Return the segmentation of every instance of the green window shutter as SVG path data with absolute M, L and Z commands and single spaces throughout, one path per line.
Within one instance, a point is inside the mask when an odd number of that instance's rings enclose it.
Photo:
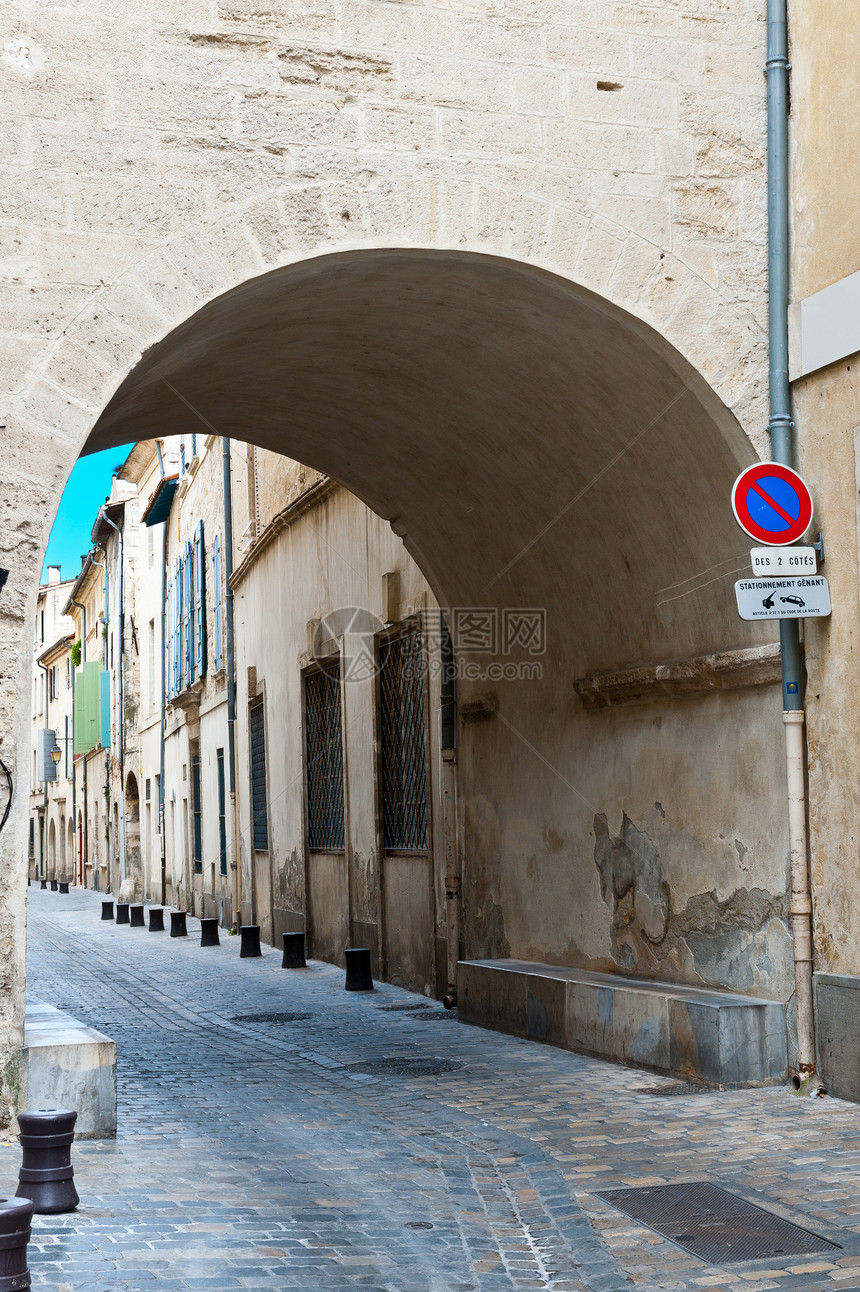
M 77 671 L 75 677 L 74 703 L 73 718 L 73 748 L 75 756 L 85 753 L 87 748 L 84 742 L 84 727 L 85 693 L 84 676 L 83 671 Z
M 100 742 L 103 748 L 107 749 L 111 748 L 111 699 L 110 676 L 108 670 L 101 670 L 99 677 L 99 690 Z
M 75 696 L 75 718 L 74 749 L 76 754 L 87 753 L 100 743 L 101 735 L 101 680 L 102 668 L 99 662 L 87 662 L 76 675 Z

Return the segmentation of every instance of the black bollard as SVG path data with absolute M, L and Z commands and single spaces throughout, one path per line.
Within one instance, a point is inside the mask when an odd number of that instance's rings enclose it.
M 50 890 L 54 892 L 58 891 L 58 883 L 56 879 L 50 879 Z
M 130 920 L 129 913 L 129 903 L 120 903 L 118 902 L 116 906 L 116 924 L 129 924 Z
M 171 921 L 170 938 L 187 936 L 186 915 L 185 911 L 170 911 L 170 917 Z
M 369 991 L 374 989 L 370 965 L 370 948 L 349 948 L 344 951 L 346 962 L 346 972 L 345 991 Z
M 144 910 L 144 905 L 130 905 L 130 927 L 145 927 Z
M 102 909 L 101 920 L 104 921 L 113 920 L 114 916 L 114 905 L 113 900 L 102 900 Z
M 260 941 L 260 929 L 258 925 L 242 925 L 240 929 L 241 945 L 240 958 L 250 958 L 262 956 Z
M 27 1245 L 30 1239 L 33 1204 L 28 1197 L 0 1198 L 0 1292 L 12 1292 L 30 1288 L 31 1280 L 27 1265 Z
M 32 1199 L 36 1214 L 51 1214 L 72 1211 L 78 1206 L 79 1198 L 74 1182 L 74 1173 L 71 1163 L 71 1149 L 77 1112 L 69 1110 L 40 1110 L 18 1113 L 18 1120 L 23 1158 L 19 1176 L 18 1196 Z
M 209 918 L 203 918 L 200 920 L 201 930 L 201 936 L 200 947 L 212 947 L 220 945 L 218 929 L 218 920 L 216 916 Z
M 47 890 L 48 885 L 46 879 L 42 879 L 40 882 L 40 888 L 43 890 Z
M 69 881 L 59 881 L 59 892 L 62 894 L 69 894 Z
M 157 907 L 149 908 L 149 931 L 156 931 L 161 932 L 165 931 L 164 920 L 164 912 L 163 908 Z
M 291 969 L 306 968 L 305 947 L 305 936 L 303 932 L 283 933 L 283 952 L 282 967 Z

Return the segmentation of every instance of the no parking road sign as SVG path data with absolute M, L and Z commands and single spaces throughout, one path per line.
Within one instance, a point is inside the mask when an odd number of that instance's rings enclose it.
M 732 504 L 735 517 L 742 529 L 757 542 L 772 546 L 785 546 L 796 542 L 807 530 L 811 521 L 813 506 L 810 491 L 800 475 L 790 468 L 773 462 L 757 463 L 742 472 L 736 481 L 732 491 Z

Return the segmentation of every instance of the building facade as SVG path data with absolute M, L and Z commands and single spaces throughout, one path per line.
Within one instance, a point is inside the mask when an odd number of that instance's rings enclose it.
M 73 622 L 63 612 L 71 582 L 61 580 L 59 567 L 49 567 L 47 584 L 41 586 L 37 602 L 33 653 L 29 852 L 31 879 L 51 881 L 69 880 L 74 866 L 74 827 L 72 741 L 73 721 Z
M 601 6 L 582 0 L 394 4 L 297 1 L 265 9 L 189 7 L 178 20 L 153 11 L 142 43 L 139 7 L 115 5 L 109 30 L 91 5 L 67 19 L 24 9 L 5 47 L 13 159 L 4 201 L 21 239 L 7 267 L 3 344 L 13 376 L 4 416 L 2 629 L 11 644 L 0 696 L 0 732 L 20 786 L 28 781 L 30 632 L 49 517 L 76 455 L 86 448 L 211 431 L 299 462 L 350 489 L 399 539 L 448 619 L 458 652 L 457 855 L 463 863 L 457 911 L 465 954 L 749 995 L 779 1004 L 793 1054 L 794 967 L 806 954 L 791 930 L 811 913 L 819 984 L 854 1001 L 860 962 L 850 884 L 859 722 L 852 696 L 858 581 L 853 312 L 838 327 L 845 349 L 808 369 L 802 339 L 818 294 L 857 273 L 856 203 L 831 178 L 857 174 L 850 90 L 833 72 L 860 19 L 855 5 L 792 5 L 793 290 L 801 321 L 800 358 L 793 361 L 796 439 L 814 494 L 835 599 L 832 619 L 804 630 L 809 728 L 809 896 L 792 890 L 780 677 L 775 625 L 740 623 L 730 589 L 750 558 L 729 511 L 729 489 L 742 466 L 769 455 L 765 63 L 768 59 L 765 5 L 732 0 Z M 26 814 L 20 798 L 0 839 L 0 915 L 13 936 L 0 956 L 5 1065 L 21 1042 Z M 282 677 L 300 700 L 318 657 L 282 618 L 289 659 L 245 659 L 237 678 L 237 752 L 282 740 L 270 713 L 251 715 Z M 309 920 L 297 879 L 280 892 L 264 848 L 249 848 L 264 802 L 272 836 L 296 848 L 300 830 L 275 820 L 273 792 L 245 807 L 237 768 L 241 908 L 257 886 L 256 919 Z M 350 897 L 348 921 L 385 956 L 384 903 L 367 809 L 349 809 L 369 882 Z M 388 575 L 399 568 L 373 527 L 338 529 L 349 508 L 332 493 L 320 512 L 360 570 L 368 542 Z M 161 839 L 188 840 L 184 814 L 193 737 L 175 715 L 176 810 Z M 280 544 L 266 546 L 234 591 L 267 615 L 257 590 Z M 534 663 L 524 612 L 544 614 L 541 676 L 505 667 Z M 396 633 L 412 620 L 390 611 L 371 582 L 365 607 Z M 342 598 L 296 596 L 306 628 Z M 860 1020 L 847 1006 L 830 1013 L 855 1038 Z M 194 533 L 175 532 L 173 563 Z M 460 641 L 454 611 L 471 617 Z M 311 856 L 285 868 L 299 879 Z

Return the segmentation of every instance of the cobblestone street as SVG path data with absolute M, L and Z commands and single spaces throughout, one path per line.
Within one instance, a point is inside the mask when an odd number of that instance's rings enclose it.
M 380 1292 L 481 1292 L 512 1288 L 545 1288 L 560 1292 L 613 1292 L 617 1289 L 860 1289 L 860 1108 L 831 1099 L 800 1100 L 781 1089 L 662 1097 L 646 1092 L 674 1087 L 671 1081 L 459 1024 L 434 1003 L 384 985 L 370 995 L 344 993 L 342 971 L 316 962 L 305 972 L 285 972 L 270 948 L 261 960 L 239 960 L 238 940 L 223 933 L 220 949 L 200 949 L 196 920 L 186 941 L 100 921 L 100 899 L 90 892 L 65 895 L 30 889 L 29 989 L 33 996 L 64 1009 L 117 1040 L 119 1060 L 119 1131 L 116 1141 L 80 1141 L 73 1150 L 81 1208 L 69 1216 L 37 1217 L 29 1256 L 35 1286 L 70 1292 L 187 1289 L 365 1289 Z M 787 1258 L 777 1265 L 709 1267 L 595 1197 L 593 1189 L 709 1180 L 748 1196 L 842 1245 L 832 1257 Z M 21 1151 L 9 1142 L 2 1147 L 2 1188 L 13 1193 Z

